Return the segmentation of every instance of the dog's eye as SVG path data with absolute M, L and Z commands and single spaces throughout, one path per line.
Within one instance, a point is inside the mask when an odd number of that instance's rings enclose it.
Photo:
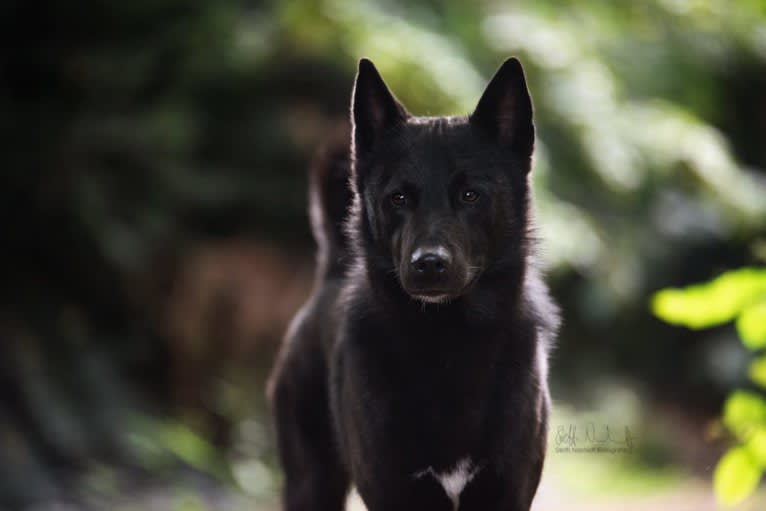
M 472 190 L 466 190 L 461 193 L 461 200 L 464 202 L 470 203 L 474 202 L 479 198 L 479 194 L 476 192 Z
M 392 193 L 390 197 L 391 203 L 395 206 L 403 206 L 406 204 L 407 198 L 404 193 L 398 191 L 393 193 Z

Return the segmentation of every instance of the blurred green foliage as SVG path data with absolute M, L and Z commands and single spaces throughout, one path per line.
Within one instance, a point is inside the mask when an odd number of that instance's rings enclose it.
M 106 465 L 128 466 L 150 481 L 180 461 L 206 473 L 228 473 L 254 493 L 273 490 L 273 454 L 260 389 L 283 324 L 310 286 L 310 274 L 296 269 L 311 262 L 312 246 L 305 212 L 306 166 L 316 146 L 346 117 L 356 59 L 370 56 L 398 96 L 417 115 L 465 114 L 473 108 L 488 77 L 508 54 L 520 56 L 535 100 L 538 136 L 534 174 L 542 255 L 566 319 L 553 370 L 557 395 L 571 400 L 607 374 L 638 383 L 650 396 L 704 413 L 719 409 L 721 399 L 747 374 L 736 339 L 725 330 L 682 331 L 653 320 L 644 306 L 655 289 L 704 281 L 722 269 L 756 264 L 766 235 L 766 94 L 766 2 L 711 0 L 594 1 L 582 4 L 555 1 L 361 0 L 139 0 L 123 3 L 85 0 L 76 5 L 11 1 L 0 4 L 0 27 L 7 42 L 0 59 L 0 214 L 6 219 L 0 279 L 0 505 L 17 509 L 41 499 L 73 497 L 71 474 Z M 762 344 L 764 311 L 754 303 L 736 324 L 749 346 Z M 705 315 L 734 318 L 737 302 L 704 302 Z M 763 382 L 766 362 L 759 358 L 748 368 L 752 381 Z M 135 414 L 163 417 L 136 426 Z M 690 301 L 682 320 L 698 314 Z
M 736 320 L 738 332 L 745 346 L 753 350 L 766 347 L 766 312 L 763 308 L 766 304 L 766 268 L 745 268 L 738 270 L 726 272 L 710 282 L 680 289 L 667 289 L 654 294 L 652 301 L 652 308 L 655 314 L 669 323 L 686 326 L 697 329 L 710 327 Z
M 766 348 L 766 268 L 745 268 L 727 272 L 707 283 L 695 285 L 682 289 L 667 289 L 654 294 L 652 301 L 652 309 L 657 316 L 671 323 L 692 328 L 707 328 L 736 319 L 737 329 L 744 345 L 753 352 Z M 762 393 L 738 390 L 729 395 L 724 405 L 723 422 L 738 442 L 720 460 L 714 474 L 715 488 L 721 502 L 729 505 L 738 503 L 753 493 L 766 469 L 766 399 Z M 752 361 L 748 373 L 753 383 L 766 389 L 766 355 Z

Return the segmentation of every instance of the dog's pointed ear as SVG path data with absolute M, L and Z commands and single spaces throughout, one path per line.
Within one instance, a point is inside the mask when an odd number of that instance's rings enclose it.
M 534 143 L 534 134 L 533 113 L 531 99 L 527 89 L 526 82 L 522 66 L 518 59 L 512 57 L 505 61 L 500 67 L 486 88 L 475 110 L 470 116 L 470 123 L 479 128 L 499 143 L 510 148 L 521 155 L 531 156 Z
M 369 151 L 384 132 L 397 124 L 405 121 L 408 115 L 407 111 L 392 95 L 373 63 L 366 58 L 362 58 L 359 62 L 352 95 L 351 108 L 351 116 L 353 131 L 354 151 L 357 153 Z

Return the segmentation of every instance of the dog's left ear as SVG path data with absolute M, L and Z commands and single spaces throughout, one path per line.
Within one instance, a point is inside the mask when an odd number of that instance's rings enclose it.
M 485 90 L 475 110 L 470 116 L 471 124 L 478 127 L 502 145 L 509 147 L 515 152 L 526 157 L 531 157 L 534 144 L 534 131 L 532 103 L 527 88 L 523 69 L 518 59 L 512 57 L 505 61 L 497 71 Z

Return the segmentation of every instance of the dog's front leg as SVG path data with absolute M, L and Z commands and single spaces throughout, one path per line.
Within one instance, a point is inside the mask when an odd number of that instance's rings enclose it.
M 459 511 L 529 511 L 534 496 L 537 488 L 541 466 L 536 465 L 520 471 L 520 467 L 515 467 L 509 471 L 500 471 L 488 467 L 477 475 L 468 486 L 462 496 L 460 503 Z

